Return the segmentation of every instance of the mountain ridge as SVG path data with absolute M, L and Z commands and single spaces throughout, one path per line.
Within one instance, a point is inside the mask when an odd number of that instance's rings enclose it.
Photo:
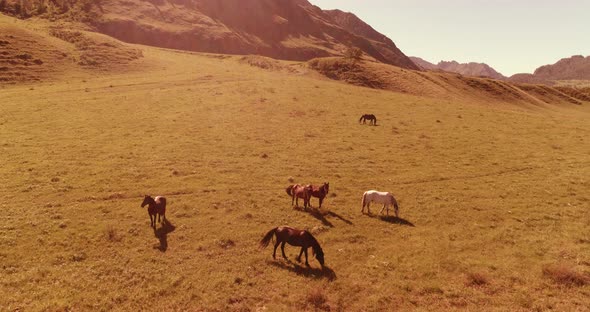
M 342 56 L 348 48 L 355 47 L 361 49 L 366 59 L 415 70 L 420 70 L 391 40 L 352 14 L 342 12 L 324 11 L 305 0 L 114 0 L 103 0 L 99 2 L 90 2 L 86 0 L 60 1 L 49 1 L 41 0 L 44 6 L 42 10 L 31 0 L 20 1 L 8 0 L 7 5 L 0 10 L 21 17 L 36 15 L 58 20 L 63 16 L 77 19 L 102 33 L 126 42 L 190 51 L 240 55 L 255 54 L 285 60 L 304 61 L 319 57 Z M 351 31 L 350 22 L 342 16 L 354 21 L 355 27 L 372 31 Z M 362 36 L 370 33 L 370 37 Z
M 590 80 L 590 56 L 575 55 L 570 57 L 561 59 L 555 63 L 541 66 L 536 69 L 532 74 L 524 73 L 515 74 L 508 78 L 511 82 L 531 83 L 554 84 L 559 80 Z
M 418 57 L 409 57 L 413 62 L 425 70 L 440 70 L 450 72 L 458 73 L 466 76 L 481 77 L 487 77 L 502 80 L 507 78 L 490 66 L 484 63 L 468 62 L 470 63 L 460 63 L 456 61 L 441 61 L 437 64 L 434 64 L 427 61 Z

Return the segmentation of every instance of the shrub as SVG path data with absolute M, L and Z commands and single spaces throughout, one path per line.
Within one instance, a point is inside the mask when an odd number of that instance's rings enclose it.
M 484 286 L 490 283 L 490 279 L 489 278 L 485 273 L 481 272 L 473 272 L 467 274 L 467 279 L 465 284 L 468 286 Z
M 320 287 L 316 287 L 311 290 L 308 294 L 306 298 L 306 302 L 310 305 L 316 309 L 318 309 L 322 310 L 329 311 L 330 309 L 329 305 L 327 304 L 328 300 L 327 296 L 324 293 L 323 289 Z
M 350 47 L 345 51 L 344 56 L 347 60 L 348 59 L 356 61 L 361 60 L 363 53 L 363 52 L 360 48 L 354 47 Z
M 587 274 L 580 273 L 570 266 L 564 263 L 560 264 L 546 265 L 543 269 L 543 275 L 551 279 L 556 283 L 561 284 L 567 286 L 582 286 L 590 284 L 590 276 Z

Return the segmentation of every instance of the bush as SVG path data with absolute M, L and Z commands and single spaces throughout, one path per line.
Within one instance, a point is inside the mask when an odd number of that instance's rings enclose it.
M 467 274 L 467 279 L 465 284 L 468 286 L 484 286 L 490 283 L 488 276 L 484 273 L 480 272 L 475 272 Z
M 363 53 L 363 52 L 360 48 L 354 47 L 350 47 L 345 51 L 344 56 L 347 60 L 348 59 L 356 61 L 361 60 Z
M 310 305 L 316 309 L 328 311 L 330 310 L 330 306 L 327 304 L 328 300 L 327 296 L 324 293 L 323 289 L 319 287 L 316 287 L 309 292 L 306 298 L 306 302 Z
M 582 286 L 590 284 L 590 276 L 576 271 L 574 268 L 565 264 L 556 264 L 552 265 L 548 265 L 543 268 L 543 275 L 550 278 L 556 283 L 561 284 L 567 286 Z

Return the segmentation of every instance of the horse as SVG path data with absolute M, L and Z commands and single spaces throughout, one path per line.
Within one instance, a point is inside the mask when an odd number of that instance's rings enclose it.
M 141 205 L 142 208 L 148 204 L 148 213 L 150 217 L 151 226 L 155 228 L 156 224 L 156 215 L 158 218 L 158 222 L 161 222 L 159 217 L 163 217 L 164 222 L 167 222 L 165 215 L 166 207 L 166 198 L 162 196 L 156 196 L 155 199 L 148 195 L 145 195 L 144 199 Z M 153 215 L 153 220 L 151 219 Z
M 305 186 L 297 184 L 287 186 L 286 190 L 287 194 L 292 197 L 292 207 L 294 202 L 297 207 L 298 207 L 298 199 L 301 198 L 304 200 L 304 207 L 306 211 L 309 206 L 310 206 L 311 190 L 312 191 L 310 186 L 309 185 Z
M 307 186 L 311 187 L 311 196 L 319 198 L 319 208 L 321 208 L 322 203 L 329 191 L 329 184 L 330 183 L 326 182 L 322 185 L 321 186 L 309 185 Z
M 323 269 L 324 265 L 324 253 L 317 240 L 313 236 L 312 234 L 305 230 L 301 230 L 286 226 L 282 226 L 271 229 L 263 238 L 260 242 L 260 248 L 262 249 L 268 246 L 273 237 L 276 236 L 276 242 L 274 246 L 273 259 L 276 259 L 276 250 L 280 243 L 283 259 L 288 260 L 284 250 L 285 244 L 288 243 L 293 246 L 300 246 L 301 250 L 296 260 L 301 263 L 301 256 L 305 251 L 305 263 L 307 267 L 309 267 L 308 258 L 308 248 L 312 247 L 313 254 L 319 262 Z
M 365 124 L 367 120 L 369 120 L 369 124 L 375 125 L 376 126 L 377 119 L 375 115 L 371 114 L 364 114 L 364 116 L 363 114 L 359 120 L 359 123 L 361 123 L 361 120 L 363 124 Z
M 369 207 L 371 202 L 374 202 L 383 204 L 383 208 L 382 208 L 380 213 L 382 214 L 386 206 L 387 208 L 387 214 L 389 217 L 389 204 L 393 205 L 395 209 L 395 214 L 398 218 L 399 208 L 398 203 L 392 194 L 388 192 L 381 192 L 374 190 L 370 190 L 363 193 L 362 199 L 362 208 L 361 212 L 364 213 L 364 209 L 366 205 L 369 215 L 370 213 L 370 209 Z

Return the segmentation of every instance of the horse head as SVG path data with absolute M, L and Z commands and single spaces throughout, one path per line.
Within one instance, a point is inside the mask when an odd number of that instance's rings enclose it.
M 147 205 L 154 201 L 152 197 L 151 199 L 151 196 L 147 195 L 145 195 L 144 199 L 141 205 L 142 208 Z
M 323 268 L 324 265 L 324 254 L 322 248 L 318 246 L 317 250 L 313 249 L 315 254 L 316 259 L 317 259 Z
M 329 184 L 328 182 L 324 182 L 323 188 L 324 188 L 326 194 L 328 194 L 329 190 Z

